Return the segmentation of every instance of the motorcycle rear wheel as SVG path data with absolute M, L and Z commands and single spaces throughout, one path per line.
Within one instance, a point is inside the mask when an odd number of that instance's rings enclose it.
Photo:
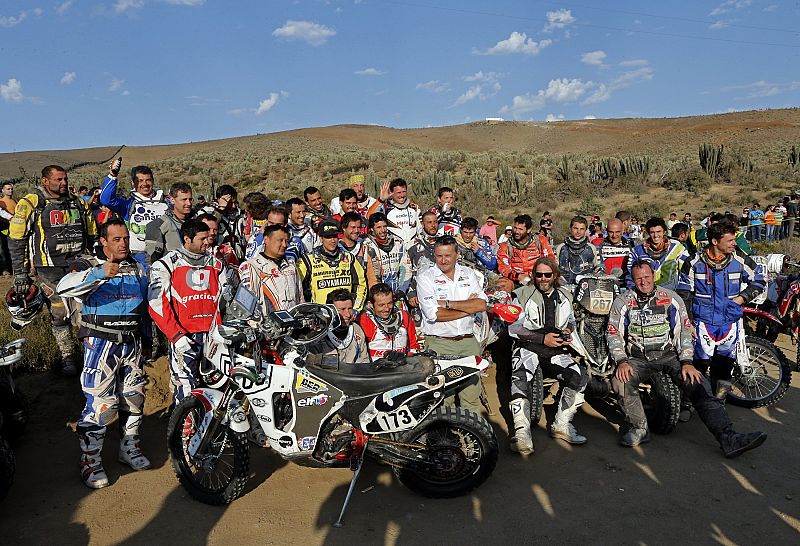
M 226 427 L 221 426 L 208 448 L 209 453 L 205 466 L 201 461 L 190 456 L 188 452 L 189 441 L 202 422 L 207 412 L 200 400 L 193 396 L 189 396 L 174 409 L 168 427 L 167 438 L 172 464 L 178 480 L 191 496 L 204 503 L 212 505 L 229 504 L 241 495 L 248 478 L 249 466 L 249 445 L 245 434 L 235 432 Z
M 394 468 L 394 474 L 401 483 L 413 491 L 426 497 L 445 498 L 461 496 L 478 487 L 492 474 L 498 460 L 498 444 L 493 429 L 483 417 L 461 408 L 439 407 L 414 429 L 398 434 L 398 440 L 406 444 L 411 444 L 435 461 L 435 467 L 421 465 Z
M 646 381 L 650 386 L 649 393 L 646 388 L 641 391 L 642 404 L 647 418 L 649 429 L 653 432 L 659 434 L 670 434 L 676 427 L 679 419 L 681 399 L 680 389 L 674 384 L 669 375 L 663 372 L 652 373 L 650 378 Z
M 791 380 L 791 367 L 784 353 L 769 341 L 755 336 L 746 336 L 746 344 L 749 355 L 752 372 L 747 374 L 742 374 L 738 365 L 734 365 L 732 381 L 732 391 L 728 394 L 727 399 L 731 404 L 742 407 L 751 408 L 770 406 L 778 402 L 788 390 Z

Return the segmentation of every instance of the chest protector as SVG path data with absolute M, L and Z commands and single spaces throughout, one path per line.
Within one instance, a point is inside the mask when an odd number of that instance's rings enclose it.
M 52 198 L 45 196 L 43 192 L 37 189 L 38 203 L 36 209 L 38 228 L 33 230 L 33 240 L 30 248 L 33 264 L 43 266 L 65 266 L 71 259 L 80 254 L 86 243 L 85 228 L 85 218 L 86 210 L 82 203 L 75 199 L 67 197 Z
M 144 252 L 145 248 L 145 234 L 147 225 L 153 220 L 164 216 L 168 209 L 168 206 L 164 199 L 163 190 L 158 190 L 153 197 L 145 197 L 136 192 L 131 192 L 132 200 L 128 223 L 129 230 L 131 235 L 130 244 L 131 253 Z

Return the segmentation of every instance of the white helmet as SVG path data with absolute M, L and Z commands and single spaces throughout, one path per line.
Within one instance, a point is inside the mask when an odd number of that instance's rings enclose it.
M 46 304 L 46 298 L 37 285 L 31 284 L 25 293 L 19 293 L 13 288 L 8 291 L 5 299 L 8 310 L 11 317 L 11 327 L 18 331 L 25 327 L 37 317 Z

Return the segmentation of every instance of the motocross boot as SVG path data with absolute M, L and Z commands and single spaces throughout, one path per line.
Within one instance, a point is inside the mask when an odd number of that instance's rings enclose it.
M 151 463 L 143 454 L 139 446 L 139 435 L 126 435 L 121 440 L 118 458 L 119 462 L 126 464 L 136 471 L 146 470 L 151 468 Z
M 534 449 L 531 432 L 530 409 L 530 401 L 524 398 L 518 398 L 511 401 L 509 405 L 514 424 L 514 432 L 510 439 L 510 450 L 523 455 L 529 455 L 533 453 Z
M 78 432 L 81 451 L 80 468 L 82 480 L 86 486 L 93 489 L 97 489 L 105 487 L 109 485 L 109 481 L 102 464 L 101 454 L 106 431 L 105 427 L 93 428 L 86 428 L 78 426 Z
M 635 447 L 639 445 L 650 441 L 651 439 L 649 430 L 646 421 L 642 424 L 637 426 L 633 426 L 624 434 L 620 437 L 619 441 L 620 445 L 627 447 Z
M 747 451 L 759 447 L 767 438 L 767 434 L 763 432 L 737 433 L 730 428 L 720 434 L 719 442 L 724 454 L 725 458 L 734 458 Z
M 732 391 L 732 384 L 730 381 L 721 379 L 716 381 L 716 385 L 714 393 L 715 398 L 719 399 L 720 401 L 724 403 L 728 394 Z
M 577 433 L 576 429 L 571 422 L 584 400 L 584 394 L 569 388 L 564 388 L 562 392 L 561 399 L 559 403 L 559 407 L 549 430 L 550 436 L 556 439 L 561 439 L 571 444 L 579 445 L 587 443 L 587 438 Z

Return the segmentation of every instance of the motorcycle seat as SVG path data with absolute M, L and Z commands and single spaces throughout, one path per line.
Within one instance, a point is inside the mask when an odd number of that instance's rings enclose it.
M 330 367 L 322 367 L 316 363 L 307 363 L 306 369 L 321 379 L 331 384 L 346 394 L 352 396 L 360 396 L 380 393 L 394 388 L 421 382 L 434 373 L 434 362 L 429 356 L 407 356 L 400 361 L 389 361 L 382 359 L 369 363 L 341 363 L 336 368 Z

